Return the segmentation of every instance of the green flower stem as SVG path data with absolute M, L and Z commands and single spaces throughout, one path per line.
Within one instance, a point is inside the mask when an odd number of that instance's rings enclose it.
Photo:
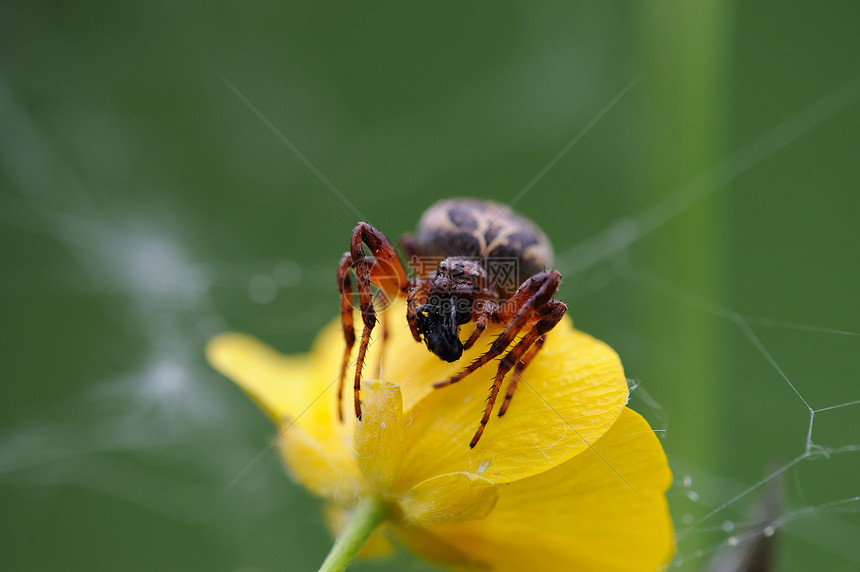
M 729 105 L 732 3 L 722 0 L 654 0 L 641 4 L 642 71 L 643 135 L 641 166 L 637 172 L 640 206 L 659 203 L 672 193 L 711 171 L 724 155 Z M 726 454 L 718 429 L 721 425 L 726 356 L 724 345 L 726 322 L 689 307 L 679 298 L 663 304 L 646 292 L 640 303 L 641 335 L 651 346 L 665 350 L 651 352 L 645 367 L 663 406 L 684 429 L 667 436 L 665 446 L 676 464 L 704 469 L 721 466 Z M 642 268 L 708 300 L 726 299 L 727 272 L 730 267 L 727 229 L 731 228 L 730 204 L 725 188 L 657 231 L 636 252 L 636 261 Z M 707 536 L 702 535 L 685 543 L 689 552 L 707 546 Z
M 325 560 L 319 569 L 319 572 L 339 572 L 345 570 L 354 559 L 358 552 L 372 532 L 384 521 L 387 513 L 387 507 L 382 499 L 373 495 L 368 495 L 359 502 L 353 514 L 352 518 L 336 541 Z
M 643 61 L 643 90 L 640 97 L 646 107 L 642 163 L 637 179 L 644 204 L 653 205 L 714 167 L 723 155 L 726 119 L 731 4 L 723 1 L 656 0 L 638 5 L 642 11 Z M 667 411 L 680 411 L 685 430 L 670 436 L 671 444 L 666 447 L 678 458 L 697 467 L 715 466 L 719 451 L 720 402 L 725 360 L 722 345 L 724 323 L 679 303 L 659 306 L 649 299 L 642 305 L 643 335 L 655 348 L 672 348 L 672 354 L 654 352 L 649 368 L 653 378 L 668 384 L 662 402 Z M 709 300 L 724 300 L 726 275 L 728 266 L 726 229 L 731 226 L 725 189 L 663 228 L 637 251 L 637 259 L 644 268 Z

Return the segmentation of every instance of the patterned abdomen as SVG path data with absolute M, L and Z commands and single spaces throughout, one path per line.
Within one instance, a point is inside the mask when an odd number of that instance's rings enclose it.
M 486 266 L 491 283 L 502 299 L 510 297 L 521 283 L 529 277 L 553 266 L 553 250 L 546 236 L 534 223 L 503 205 L 493 201 L 462 198 L 441 200 L 431 206 L 423 215 L 419 222 L 416 237 L 425 255 L 439 258 L 456 257 L 480 258 Z

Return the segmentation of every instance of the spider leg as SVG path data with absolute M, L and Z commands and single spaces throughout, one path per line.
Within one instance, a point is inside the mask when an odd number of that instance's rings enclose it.
M 338 420 L 343 421 L 343 411 L 342 406 L 344 382 L 351 352 L 355 342 L 355 333 L 353 323 L 353 294 L 349 271 L 352 260 L 351 254 L 347 251 L 342 257 L 338 266 L 337 276 L 341 305 L 341 318 L 345 341 L 345 347 L 339 379 L 337 401 Z
M 421 336 L 418 331 L 417 321 L 417 308 L 422 304 L 426 303 L 427 294 L 426 287 L 422 282 L 419 283 L 409 288 L 407 295 L 407 308 L 406 319 L 413 337 L 417 342 L 421 342 Z
M 501 318 L 514 314 L 505 329 L 494 341 L 487 352 L 479 357 L 461 371 L 447 380 L 435 383 L 433 387 L 440 388 L 458 382 L 499 355 L 510 345 L 538 308 L 542 308 L 550 300 L 557 289 L 562 277 L 555 269 L 539 273 L 527 279 L 510 299 L 503 303 L 503 308 L 499 313 Z
M 371 283 L 376 284 L 385 294 L 388 301 L 405 291 L 409 284 L 406 271 L 399 259 L 394 247 L 384 234 L 366 222 L 360 222 L 354 230 L 350 244 L 351 265 L 355 273 L 363 328 L 355 370 L 354 387 L 354 403 L 356 418 L 361 419 L 360 387 L 361 375 L 371 334 L 377 320 L 372 298 Z M 373 258 L 365 256 L 364 245 L 367 246 Z
M 507 410 L 509 406 L 518 383 L 521 377 L 522 372 L 528 365 L 541 348 L 545 342 L 546 336 L 541 336 L 535 342 L 526 354 L 517 364 L 511 377 L 505 397 L 498 414 L 499 418 L 503 416 Z
M 552 300 L 547 304 L 545 313 L 547 315 L 539 321 L 535 326 L 538 330 L 543 329 L 544 333 L 538 337 L 527 353 L 523 356 L 517 364 L 510 380 L 504 401 L 501 406 L 498 415 L 500 418 L 504 415 L 509 406 L 518 383 L 521 378 L 522 373 L 531 362 L 543 346 L 546 340 L 547 334 L 560 320 L 566 312 L 567 308 L 564 304 L 556 300 Z
M 463 345 L 464 351 L 469 349 L 477 340 L 485 329 L 489 320 L 490 320 L 497 310 L 496 303 L 488 299 L 484 304 L 482 311 L 476 321 L 476 325 L 475 329 Z
M 500 362 L 479 427 L 470 444 L 470 448 L 474 448 L 480 439 L 488 422 L 505 375 L 516 365 L 518 370 L 522 371 L 519 365 L 523 363 L 524 356 L 530 356 L 529 361 L 533 355 L 530 350 L 538 340 L 544 339 L 544 335 L 556 325 L 564 315 L 567 309 L 563 303 L 555 300 L 550 300 L 541 310 L 542 317 L 505 356 Z M 506 403 L 510 401 L 514 389 L 509 388 Z

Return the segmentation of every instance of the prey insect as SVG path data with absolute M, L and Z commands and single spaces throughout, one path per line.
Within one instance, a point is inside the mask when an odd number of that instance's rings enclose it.
M 470 446 L 474 448 L 484 432 L 506 375 L 513 370 L 498 416 L 503 416 L 508 409 L 522 373 L 542 347 L 550 330 L 557 325 L 567 310 L 563 303 L 553 298 L 562 276 L 552 268 L 553 252 L 547 237 L 535 224 L 501 204 L 492 201 L 457 198 L 443 200 L 431 206 L 420 219 L 416 233 L 402 237 L 402 246 L 411 260 L 433 260 L 437 262 L 420 269 L 410 278 L 394 247 L 384 234 L 366 222 L 360 222 L 353 231 L 349 250 L 342 256 L 337 273 L 345 346 L 338 390 L 338 412 L 342 421 L 344 383 L 352 350 L 357 340 L 353 320 L 353 292 L 350 269 L 354 271 L 363 330 L 360 337 L 353 386 L 355 416 L 361 420 L 360 382 L 371 334 L 377 322 L 372 284 L 383 301 L 405 296 L 407 303 L 406 319 L 415 341 L 424 343 L 430 352 L 448 362 L 456 362 L 477 340 L 490 323 L 505 328 L 485 352 L 451 377 L 433 384 L 437 389 L 456 383 L 495 358 L 501 356 L 484 412 Z M 475 329 L 464 342 L 460 338 L 460 327 L 475 322 Z

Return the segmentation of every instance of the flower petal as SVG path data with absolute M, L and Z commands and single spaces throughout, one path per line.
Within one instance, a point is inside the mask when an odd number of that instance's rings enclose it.
M 467 554 L 469 559 L 498 572 L 532 569 L 550 571 L 585 570 L 618 571 L 654 570 L 668 562 L 674 549 L 673 530 L 664 494 L 672 479 L 660 443 L 646 422 L 632 410 L 625 409 L 618 421 L 591 449 L 555 469 L 506 486 L 496 507 L 485 520 L 448 523 L 426 529 L 444 545 L 449 545 Z M 417 542 L 408 533 L 400 535 L 412 548 L 431 560 L 450 560 L 450 553 L 435 556 L 427 543 Z M 468 561 L 462 561 L 460 565 L 472 567 Z
M 435 474 L 468 471 L 496 483 L 510 482 L 543 472 L 565 462 L 586 450 L 614 424 L 627 400 L 627 384 L 620 361 L 613 350 L 601 342 L 572 328 L 570 321 L 564 320 L 551 332 L 544 347 L 526 370 L 518 385 L 509 409 L 503 417 L 492 415 L 481 440 L 473 450 L 468 446 L 477 429 L 496 370 L 495 364 L 489 364 L 458 383 L 435 391 L 418 402 L 408 413 L 409 421 L 406 434 L 404 469 L 398 489 L 408 488 L 414 482 Z M 510 379 L 509 375 L 505 380 L 494 411 L 498 411 Z
M 456 473 L 433 477 L 418 484 L 405 493 L 398 502 L 406 520 L 413 525 L 430 526 L 444 523 L 485 518 L 494 508 L 499 497 L 498 487 L 488 480 L 466 473 Z
M 389 321 L 389 334 L 381 361 L 381 332 L 375 331 L 365 364 L 364 375 L 365 380 L 382 378 L 400 385 L 407 422 L 403 470 L 395 491 L 403 491 L 434 475 L 470 471 L 494 482 L 508 482 L 542 472 L 569 459 L 585 450 L 612 426 L 626 403 L 628 391 L 623 369 L 616 353 L 605 344 L 573 328 L 570 319 L 565 319 L 548 334 L 546 344 L 526 370 L 505 416 L 491 418 L 482 439 L 473 451 L 467 446 L 478 427 L 498 365 L 494 360 L 452 386 L 434 389 L 433 383 L 450 377 L 487 350 L 488 343 L 503 330 L 497 326 L 489 326 L 477 343 L 455 363 L 444 362 L 413 339 L 405 322 L 405 303 L 396 302 L 382 314 L 381 319 Z M 314 349 L 317 379 L 330 379 L 338 374 L 343 345 L 343 335 L 338 323 L 333 321 L 321 334 Z M 507 374 L 494 410 L 498 411 L 510 378 Z M 473 326 L 465 326 L 461 333 L 462 340 L 468 336 Z M 344 404 L 344 411 L 351 411 L 350 404 Z M 346 380 L 353 376 L 351 367 Z
M 386 493 L 390 491 L 400 471 L 403 454 L 403 437 L 404 429 L 401 393 L 399 387 L 391 383 L 379 383 L 371 393 L 367 401 L 361 422 L 357 424 L 355 435 L 355 458 L 362 473 L 373 490 L 378 493 Z
M 488 566 L 471 558 L 469 553 L 447 543 L 420 526 L 413 526 L 405 521 L 393 527 L 393 531 L 400 540 L 416 554 L 422 556 L 427 560 L 455 570 L 489 570 Z
M 301 425 L 293 423 L 288 417 L 281 426 L 277 437 L 279 451 L 292 478 L 316 495 L 332 499 L 339 505 L 350 506 L 365 487 L 357 466 L 347 455 L 343 455 L 340 448 L 331 446 L 331 442 L 321 441 L 312 437 Z
M 330 377 L 327 365 L 333 360 L 331 343 L 322 348 L 319 339 L 310 355 L 286 356 L 260 341 L 245 334 L 228 332 L 218 335 L 209 342 L 206 349 L 207 359 L 216 370 L 232 380 L 249 395 L 276 424 L 283 426 L 285 419 L 291 419 L 312 438 L 325 443 L 332 452 L 345 458 L 350 458 L 353 443 L 354 417 L 347 416 L 344 423 L 337 422 L 335 404 L 337 377 Z
M 238 385 L 277 423 L 283 418 L 289 417 L 295 418 L 308 403 L 307 381 L 312 377 L 312 365 L 310 360 L 303 356 L 284 356 L 258 340 L 245 334 L 228 332 L 218 335 L 209 342 L 206 348 L 206 357 L 210 364 L 223 375 L 231 379 Z

